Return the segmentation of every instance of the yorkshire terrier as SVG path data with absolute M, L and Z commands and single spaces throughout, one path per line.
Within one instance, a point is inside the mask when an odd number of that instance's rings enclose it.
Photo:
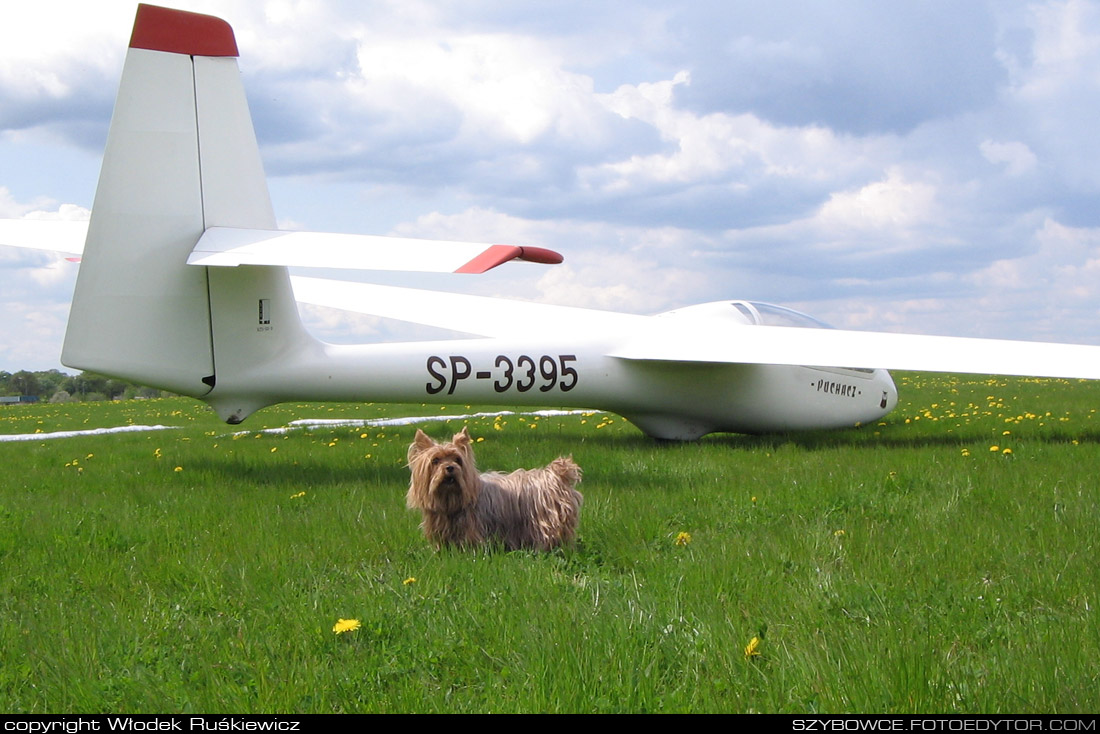
M 543 468 L 515 471 L 509 474 L 493 472 L 480 474 L 476 468 L 468 430 L 464 428 L 448 443 L 437 443 L 419 429 L 407 452 L 411 476 L 406 505 L 423 513 L 421 527 L 426 537 L 437 549 L 443 546 L 471 547 L 497 543 L 509 550 L 521 549 L 548 550 L 573 541 L 583 497 L 574 487 L 581 479 L 581 468 L 569 457 L 560 457 Z

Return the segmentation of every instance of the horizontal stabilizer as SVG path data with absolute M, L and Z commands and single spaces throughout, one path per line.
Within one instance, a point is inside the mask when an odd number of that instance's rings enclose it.
M 482 273 L 505 262 L 517 260 L 549 264 L 562 263 L 562 256 L 554 251 L 540 248 L 380 236 L 211 227 L 202 235 L 188 260 L 188 264 L 226 267 L 249 265 L 426 272 Z
M 635 315 L 537 303 L 361 283 L 302 277 L 291 277 L 295 298 L 302 302 L 442 328 L 478 336 L 515 338 L 564 336 L 587 339 L 597 335 L 620 334 L 635 328 L 642 328 L 652 320 L 648 317 Z
M 852 368 L 870 368 L 1063 378 L 1100 379 L 1100 346 L 983 339 L 756 325 L 728 328 L 719 339 L 713 330 L 696 329 L 678 320 L 669 319 L 666 325 L 654 318 L 650 331 L 641 339 L 632 340 L 608 355 L 630 360 L 650 360 L 674 362 L 747 363 Z

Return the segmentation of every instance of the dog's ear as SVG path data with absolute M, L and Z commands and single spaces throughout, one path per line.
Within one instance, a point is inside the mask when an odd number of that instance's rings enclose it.
M 469 448 L 471 441 L 468 431 L 468 427 L 465 426 L 460 433 L 454 435 L 452 442 L 460 448 Z
M 434 441 L 421 430 L 417 429 L 415 437 L 408 450 L 408 458 L 410 462 L 418 455 L 424 451 L 429 449 L 436 445 Z

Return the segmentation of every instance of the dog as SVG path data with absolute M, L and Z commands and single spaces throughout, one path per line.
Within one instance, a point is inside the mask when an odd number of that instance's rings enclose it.
M 447 546 L 466 548 L 498 544 L 508 550 L 525 549 L 547 551 L 571 542 L 575 536 L 583 497 L 575 488 L 581 478 L 581 468 L 569 457 L 559 457 L 545 467 L 531 470 L 518 470 L 508 474 L 493 472 L 480 474 L 476 468 L 469 433 L 465 427 L 448 443 L 437 443 L 419 429 L 407 452 L 411 476 L 406 505 L 423 513 L 421 527 L 426 537 L 437 549 Z

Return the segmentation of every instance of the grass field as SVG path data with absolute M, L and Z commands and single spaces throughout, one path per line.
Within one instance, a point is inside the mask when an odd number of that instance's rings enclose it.
M 897 376 L 903 403 L 885 422 L 851 431 L 776 437 L 715 436 L 691 444 L 657 444 L 618 417 L 605 414 L 469 419 L 481 469 L 531 467 L 570 452 L 584 469 L 585 502 L 577 546 L 550 554 L 431 551 L 419 533 L 417 516 L 405 509 L 405 450 L 417 426 L 325 426 L 266 433 L 295 419 L 467 415 L 477 406 L 287 405 L 259 412 L 238 435 L 197 402 L 184 399 L 0 407 L 0 435 L 145 424 L 172 425 L 170 430 L 0 443 L 0 712 L 906 712 L 1067 713 L 1100 711 L 1100 488 L 1100 383 L 903 375 Z M 463 420 L 418 424 L 437 438 L 460 430 Z M 341 619 L 358 619 L 360 628 L 337 635 L 332 628 Z

